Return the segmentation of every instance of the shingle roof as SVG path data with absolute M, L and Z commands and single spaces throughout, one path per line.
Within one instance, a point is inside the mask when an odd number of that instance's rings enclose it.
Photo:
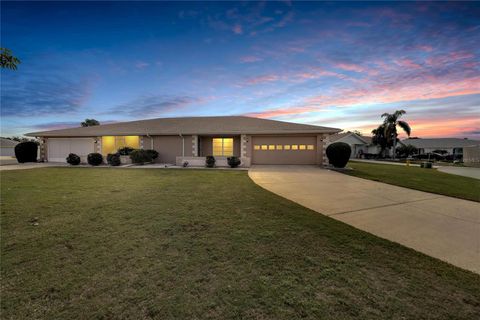
M 401 141 L 406 145 L 410 144 L 418 148 L 436 148 L 440 149 L 445 148 L 457 148 L 474 145 L 480 144 L 480 141 L 476 140 L 463 139 L 457 138 L 436 138 L 426 139 L 420 138 L 422 139 L 405 139 Z
M 88 127 L 84 127 L 27 133 L 26 136 L 60 137 L 89 136 L 120 135 L 175 135 L 182 134 L 186 135 L 193 134 L 282 134 L 305 133 L 335 133 L 342 130 L 334 128 L 310 125 L 279 121 L 239 116 L 222 116 L 220 117 L 193 117 L 171 118 L 162 118 L 124 122 Z
M 350 135 L 352 135 L 368 144 L 371 143 L 371 138 L 370 141 L 366 140 L 364 136 L 361 136 L 353 132 L 350 132 L 349 131 L 345 132 L 339 133 L 329 136 L 329 141 L 331 142 L 335 142 L 340 140 Z
M 4 138 L 0 138 L 0 147 L 4 148 L 8 148 L 10 147 L 12 148 L 16 146 L 19 142 Z

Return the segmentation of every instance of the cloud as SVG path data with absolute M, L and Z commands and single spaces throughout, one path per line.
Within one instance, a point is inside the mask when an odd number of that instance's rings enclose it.
M 278 81 L 281 80 L 281 77 L 275 74 L 265 74 L 267 75 L 262 75 L 254 77 L 249 78 L 242 83 L 242 84 L 247 85 L 254 85 L 261 84 Z
M 256 56 L 251 56 L 252 55 L 248 56 L 244 56 L 240 58 L 240 61 L 243 63 L 252 63 L 262 61 L 263 59 Z
M 243 29 L 241 25 L 239 24 L 235 24 L 237 25 L 234 25 L 232 29 L 233 33 L 237 34 L 239 35 L 243 33 Z
M 311 112 L 320 111 L 318 107 L 302 106 L 304 107 L 296 107 L 272 109 L 270 109 L 258 112 L 253 112 L 244 114 L 245 116 L 261 118 L 274 118 L 296 114 L 310 113 Z
M 51 72 L 50 74 L 46 73 L 39 74 L 33 73 L 26 76 L 24 74 L 16 75 L 9 79 L 2 79 L 1 92 L 1 113 L 2 117 L 33 117 L 37 116 L 65 114 L 77 112 L 81 109 L 90 96 L 92 79 L 85 78 L 75 79 L 68 78 L 65 76 Z
M 149 66 L 150 64 L 150 63 L 142 61 L 139 61 L 135 63 L 135 67 L 138 69 L 143 69 Z
M 55 130 L 59 129 L 72 128 L 79 127 L 81 126 L 81 122 L 85 120 L 82 120 L 84 119 L 77 121 L 61 121 L 45 122 L 40 124 L 36 124 L 31 126 L 31 129 L 36 130 Z M 108 120 L 103 120 L 99 122 L 102 124 L 109 124 L 117 122 L 118 121 Z
M 199 98 L 188 96 L 151 95 L 145 95 L 124 104 L 117 106 L 105 113 L 108 114 L 122 114 L 137 118 L 142 117 L 157 116 L 171 112 L 178 111 L 188 106 L 196 103 L 201 104 L 212 99 L 210 98 Z

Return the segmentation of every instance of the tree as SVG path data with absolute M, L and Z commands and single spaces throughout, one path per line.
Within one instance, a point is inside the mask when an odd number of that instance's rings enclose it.
M 13 56 L 13 55 L 10 49 L 6 48 L 0 48 L 0 67 L 3 68 L 7 69 L 16 70 L 19 63 L 20 64 L 21 62 L 17 57 Z
M 384 119 L 384 123 L 385 137 L 389 143 L 391 143 L 393 147 L 393 156 L 395 159 L 397 139 L 398 141 L 397 125 L 400 126 L 409 137 L 411 133 L 411 129 L 408 123 L 399 119 L 402 115 L 406 114 L 406 110 L 396 110 L 393 114 L 385 113 L 380 116 Z
M 362 136 L 362 132 L 361 132 L 358 130 L 354 130 L 351 132 L 359 136 Z
M 383 154 L 386 148 L 392 147 L 391 146 L 385 136 L 385 125 L 383 124 L 376 129 L 372 130 L 372 135 L 373 133 L 372 140 L 372 144 L 380 146 L 381 150 L 380 149 L 379 155 Z
M 398 155 L 401 156 L 408 157 L 417 153 L 418 151 L 418 149 L 414 146 L 409 144 L 407 145 L 403 145 L 401 146 L 396 150 Z
M 85 119 L 85 121 L 83 122 L 81 122 L 81 126 L 84 127 L 95 126 L 100 125 L 100 122 L 94 119 Z

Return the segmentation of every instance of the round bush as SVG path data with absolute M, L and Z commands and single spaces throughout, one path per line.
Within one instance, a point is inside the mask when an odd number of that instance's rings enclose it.
M 103 160 L 103 156 L 99 153 L 90 153 L 87 158 L 88 164 L 92 165 L 93 166 L 97 166 L 101 164 L 102 164 Z
M 351 149 L 349 145 L 345 143 L 341 142 L 337 142 L 329 145 L 326 150 L 326 154 L 328 158 L 330 164 L 337 168 L 344 168 L 348 162 L 351 154 Z
M 146 150 L 140 149 L 139 149 L 131 152 L 130 157 L 133 163 L 140 164 L 148 163 L 153 161 L 151 154 Z
M 121 155 L 129 155 L 136 149 L 129 147 L 124 147 L 119 149 L 118 148 L 118 153 Z
M 67 160 L 65 161 L 71 165 L 79 165 L 81 161 L 80 157 L 77 155 L 73 153 L 70 153 L 66 159 Z
M 241 164 L 241 160 L 237 157 L 235 156 L 231 156 L 233 157 L 228 157 L 227 160 L 228 164 L 231 168 L 235 168 L 239 166 Z
M 146 152 L 150 154 L 151 158 L 154 160 L 158 158 L 159 154 L 156 150 L 151 149 L 147 149 Z
M 119 166 L 121 164 L 120 155 L 121 154 L 116 153 L 114 154 L 108 154 L 107 157 L 107 163 L 112 166 Z
M 214 157 L 215 156 L 206 156 L 206 167 L 211 168 L 213 168 L 215 166 L 216 160 Z
M 37 151 L 38 147 L 36 143 L 31 141 L 26 141 L 28 142 L 22 142 L 16 145 L 14 149 L 16 158 L 19 163 L 32 162 L 37 162 Z

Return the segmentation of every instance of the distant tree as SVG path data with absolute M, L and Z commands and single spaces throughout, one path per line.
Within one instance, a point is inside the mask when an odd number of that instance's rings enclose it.
M 85 119 L 85 121 L 83 122 L 81 122 L 81 126 L 84 127 L 95 126 L 100 125 L 100 122 L 94 119 Z
M 403 129 L 409 137 L 411 133 L 411 129 L 408 123 L 398 119 L 407 112 L 403 110 L 398 110 L 391 114 L 387 113 L 382 114 L 381 117 L 384 118 L 384 122 L 376 129 L 372 131 L 374 136 L 372 140 L 373 143 L 381 146 L 381 153 L 387 148 L 393 147 L 393 156 L 395 159 L 396 151 L 396 147 L 398 139 L 397 125 Z
M 16 70 L 19 63 L 20 64 L 21 62 L 17 57 L 13 56 L 13 55 L 10 49 L 6 48 L 0 48 L 0 67 L 3 68 L 7 69 Z
M 385 135 L 387 140 L 391 141 L 393 148 L 393 156 L 395 159 L 396 150 L 396 146 L 398 139 L 397 124 L 409 137 L 411 133 L 411 129 L 408 123 L 399 119 L 407 112 L 403 110 L 396 110 L 393 114 L 385 113 L 380 117 L 384 118 L 385 131 Z
M 37 139 L 31 138 L 21 137 L 17 136 L 13 136 L 11 137 L 1 137 L 3 138 L 14 141 L 21 142 L 29 142 L 27 141 L 36 142 L 34 143 L 39 144 L 39 141 Z
M 363 133 L 358 130 L 353 130 L 352 133 L 353 133 L 360 136 L 363 135 L 361 134 Z
M 399 147 L 398 147 L 396 151 L 398 156 L 402 157 L 400 156 L 408 157 L 417 153 L 418 151 L 418 150 L 415 146 L 408 144 L 410 145 L 402 145 Z

